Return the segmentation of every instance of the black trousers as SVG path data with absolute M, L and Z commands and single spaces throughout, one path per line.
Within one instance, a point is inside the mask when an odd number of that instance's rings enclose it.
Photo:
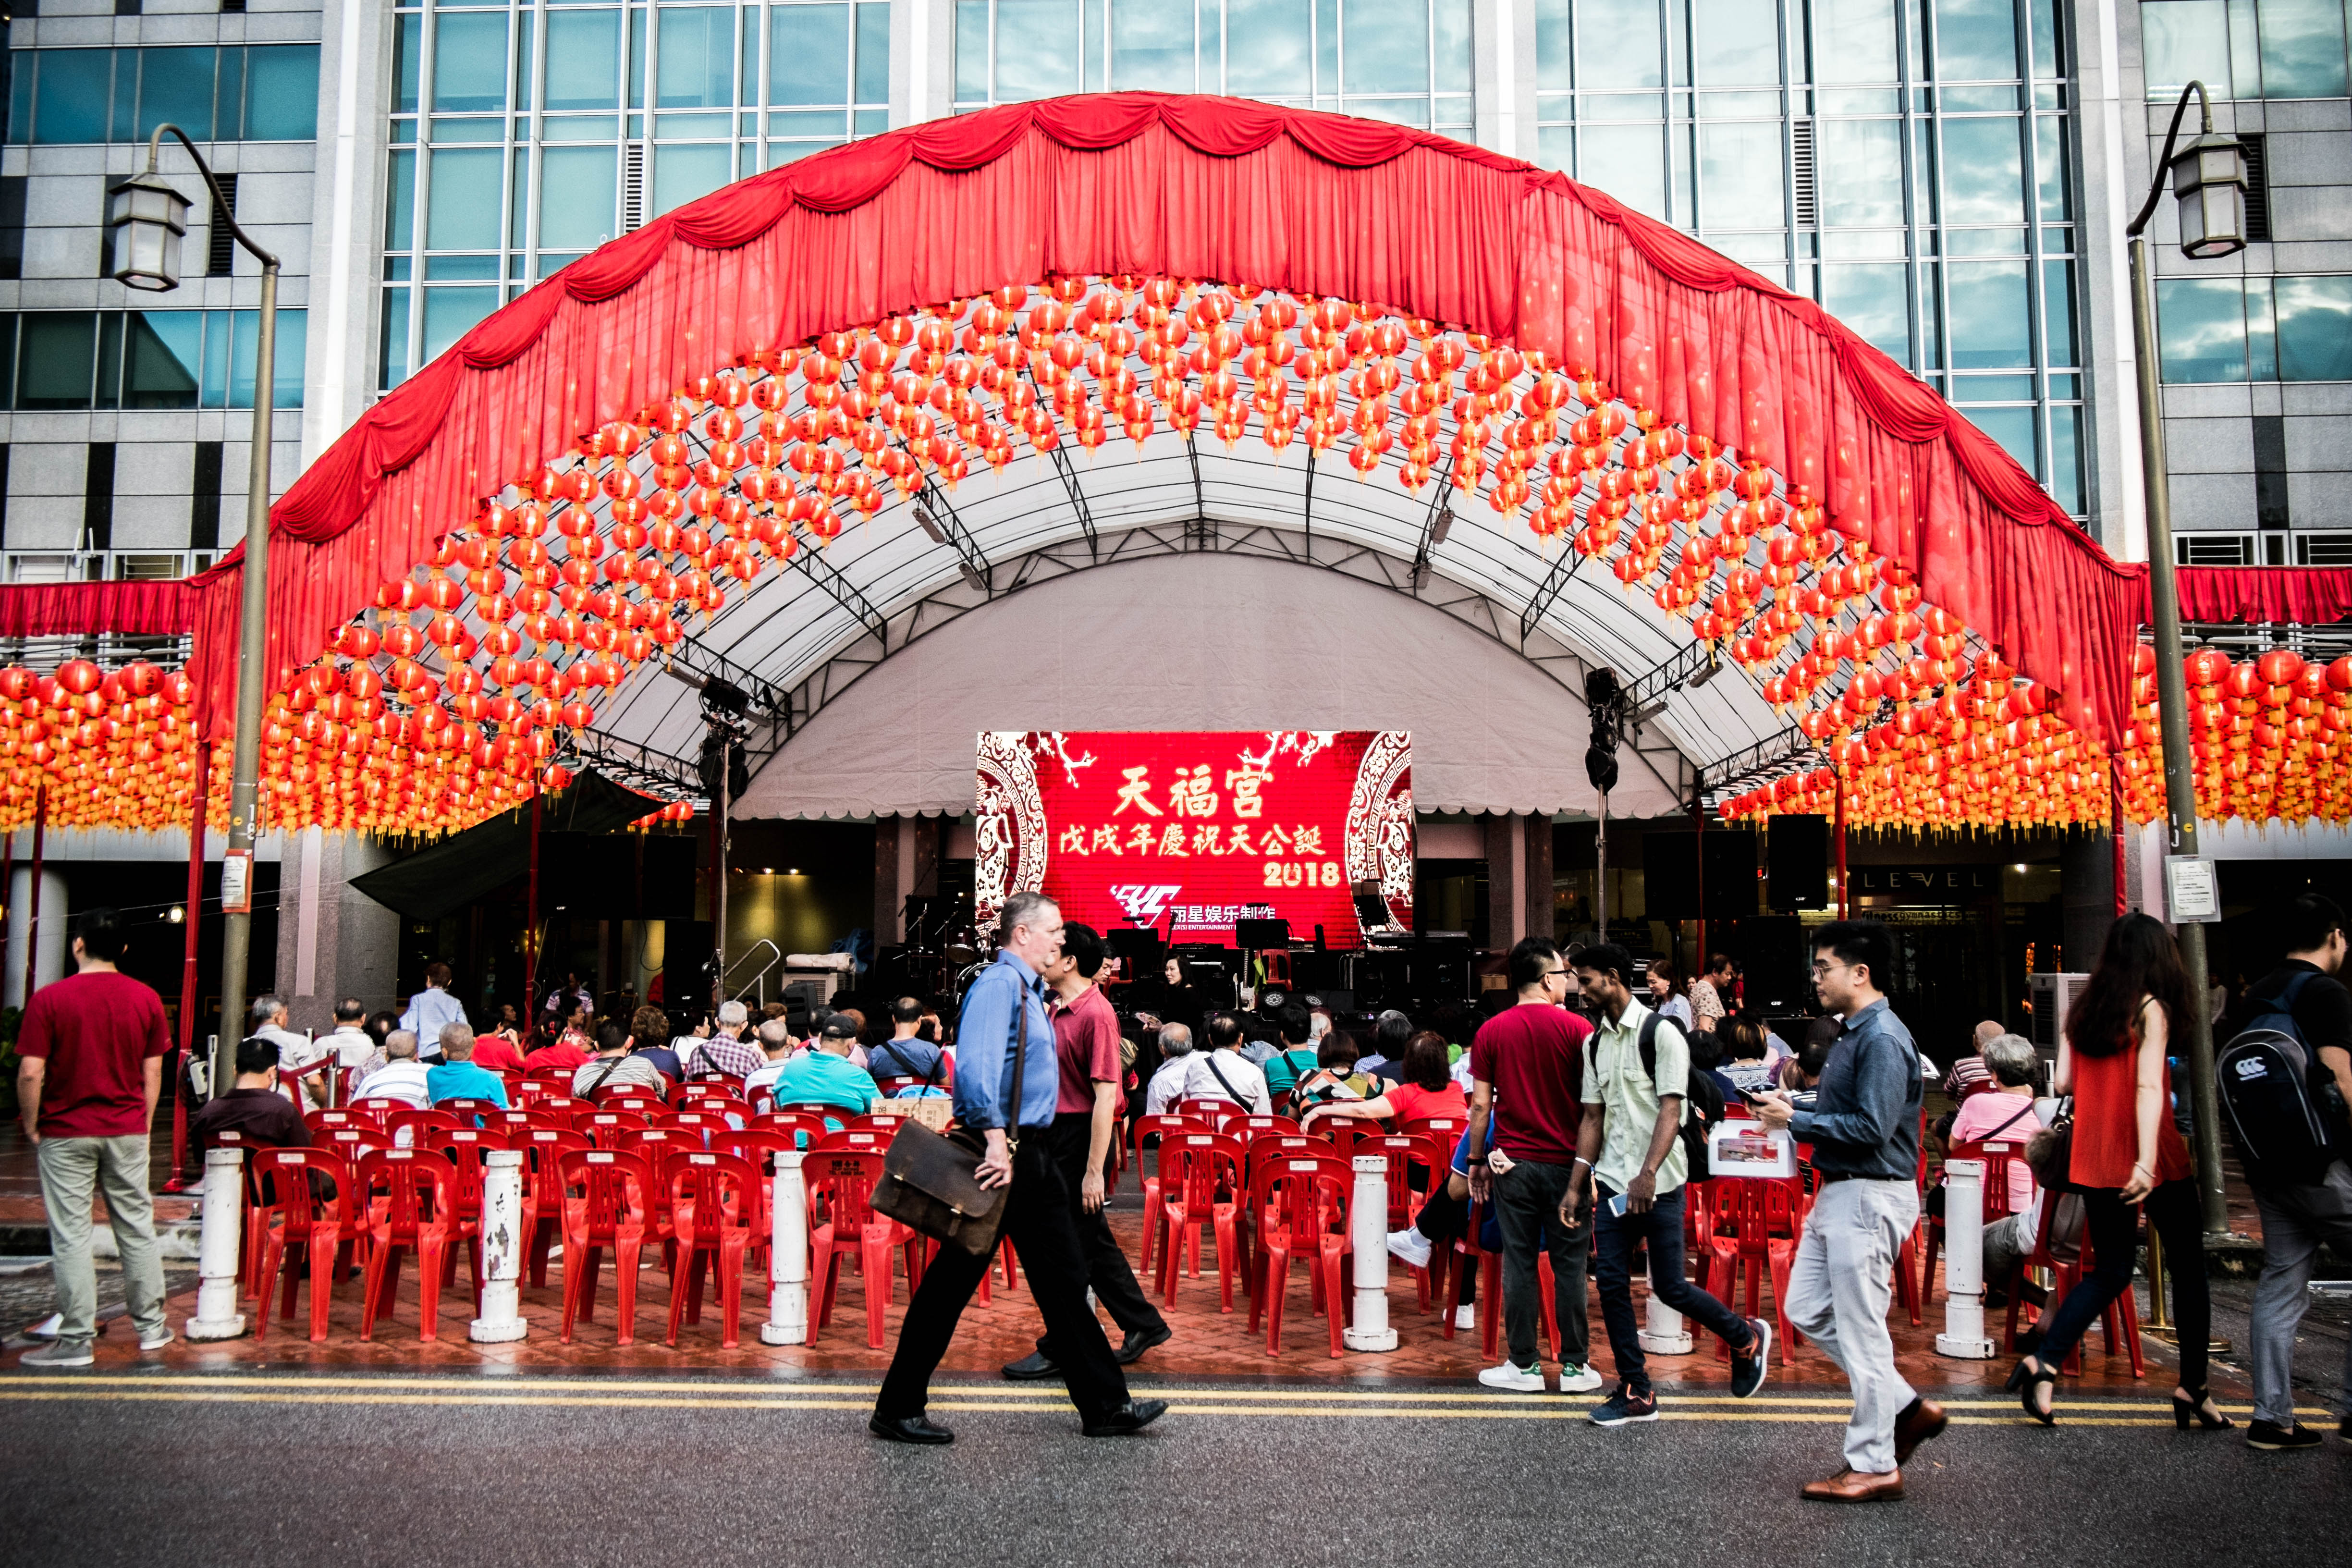
M 2111 1303 L 2130 1288 L 2137 1256 L 2139 1209 L 2144 1206 L 2149 1226 L 2162 1240 L 2178 1340 L 2179 1386 L 2194 1391 L 2206 1387 L 2210 1337 L 2210 1295 L 2203 1264 L 2201 1210 L 2193 1180 L 2183 1178 L 2157 1186 L 2139 1206 L 2125 1202 L 2119 1189 L 2079 1189 L 2084 1204 L 2084 1223 L 2095 1257 L 2095 1270 L 2075 1284 L 2045 1322 L 2035 1361 L 2042 1366 L 2060 1366 Z
M 1071 1200 L 1044 1129 L 1027 1130 L 1016 1152 L 1002 1235 L 1013 1244 L 1058 1355 L 1072 1403 L 1087 1419 L 1107 1414 L 1128 1402 L 1127 1385 L 1098 1320 L 1087 1306 L 1086 1265 L 1070 1216 Z M 902 1323 L 899 1341 L 877 1398 L 875 1413 L 887 1421 L 919 1415 L 926 1409 L 929 1383 L 952 1337 L 961 1313 L 992 1260 L 944 1247 L 926 1268 Z
M 1435 1182 L 1435 1190 L 1424 1204 L 1413 1222 L 1413 1227 L 1438 1247 L 1448 1247 L 1468 1233 L 1470 1211 L 1468 1195 L 1456 1198 L 1450 1193 L 1450 1171 Z M 1457 1306 L 1475 1303 L 1478 1270 L 1465 1267 L 1461 1271 L 1455 1294 Z
M 1084 1206 L 1082 1186 L 1091 1136 L 1091 1112 L 1063 1112 L 1056 1115 L 1050 1135 L 1055 1162 L 1068 1194 L 1071 1216 L 1088 1285 L 1124 1334 L 1165 1328 L 1165 1320 L 1141 1289 L 1126 1257 L 1112 1234 L 1105 1210 L 1088 1213 Z M 1053 1359 L 1051 1330 L 1037 1341 L 1038 1352 Z

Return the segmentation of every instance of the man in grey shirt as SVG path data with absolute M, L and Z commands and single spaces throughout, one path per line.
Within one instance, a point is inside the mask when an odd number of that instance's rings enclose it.
M 1843 1018 L 1843 1031 L 1831 1049 L 1810 1108 L 1800 1109 L 1783 1090 L 1764 1090 L 1757 1096 L 1757 1118 L 1766 1127 L 1811 1143 L 1818 1188 L 1792 1267 L 1786 1310 L 1790 1324 L 1819 1344 L 1848 1376 L 1855 1400 L 1844 1443 L 1845 1467 L 1836 1476 L 1804 1486 L 1805 1498 L 1835 1502 L 1894 1501 L 1904 1495 L 1900 1466 L 1919 1443 L 1938 1435 L 1948 1420 L 1943 1408 L 1918 1396 L 1897 1372 L 1887 1324 L 1891 1269 L 1920 1215 L 1916 1184 L 1923 1083 L 1913 1037 L 1892 1013 L 1878 982 L 1893 971 L 1893 942 L 1883 925 L 1839 921 L 1814 933 L 1813 979 L 1822 1006 Z

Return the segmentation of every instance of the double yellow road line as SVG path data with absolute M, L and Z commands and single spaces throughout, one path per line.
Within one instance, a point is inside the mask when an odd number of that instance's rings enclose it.
M 104 1373 L 0 1376 L 0 1402 L 99 1402 L 298 1405 L 541 1406 L 598 1408 L 866 1411 L 879 1388 L 872 1383 L 675 1379 L 638 1380 L 517 1376 L 381 1376 Z M 1138 1394 L 1168 1398 L 1174 1415 L 1339 1419 L 1582 1421 L 1593 1400 L 1577 1396 L 1443 1390 L 1192 1384 L 1136 1384 Z M 1663 1390 L 1661 1419 L 1678 1422 L 1845 1425 L 1850 1405 L 1842 1395 L 1760 1395 L 1746 1401 Z M 933 1386 L 929 1408 L 933 1414 L 1063 1412 L 1066 1396 L 1058 1385 L 1024 1386 L 941 1382 Z M 2148 1400 L 2076 1400 L 2060 1401 L 2059 1418 L 2068 1426 L 2160 1426 L 2171 1421 L 2169 1405 Z M 2014 1403 L 1999 1398 L 1946 1400 L 1954 1425 L 1999 1426 L 2025 1424 Z M 2223 1407 L 2243 1419 L 2244 1407 Z

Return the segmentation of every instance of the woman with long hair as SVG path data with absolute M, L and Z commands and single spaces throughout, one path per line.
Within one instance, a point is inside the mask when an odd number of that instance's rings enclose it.
M 2074 1096 L 2071 1162 L 2064 1177 L 2084 1196 L 2085 1234 L 2095 1252 L 2095 1270 L 2076 1284 L 2050 1316 L 2032 1352 L 2021 1359 L 2008 1382 L 2032 1417 L 2053 1426 L 2052 1384 L 2086 1331 L 2132 1284 L 2141 1205 L 2166 1252 L 2179 1355 L 2179 1381 L 2171 1396 L 2177 1428 L 2222 1429 L 2233 1424 L 2216 1409 L 2206 1388 L 2210 1316 L 2200 1207 L 2189 1152 L 2174 1121 L 2167 1059 L 2168 1043 L 2190 1016 L 2191 985 L 2172 937 L 2156 919 L 2135 912 L 2111 926 L 2100 960 L 2067 1018 L 2053 1079 L 2056 1093 Z

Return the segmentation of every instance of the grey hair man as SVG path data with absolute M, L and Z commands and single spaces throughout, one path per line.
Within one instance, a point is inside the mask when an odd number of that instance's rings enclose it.
M 416 1034 L 408 1030 L 394 1030 L 384 1040 L 385 1065 L 367 1076 L 357 1088 L 353 1099 L 387 1098 L 399 1099 L 417 1109 L 425 1109 L 431 1104 L 426 1068 L 417 1059 L 418 1045 Z
M 303 1070 L 335 1054 L 335 1047 L 311 1039 L 287 1027 L 289 1010 L 287 1003 L 272 994 L 257 997 L 248 1011 L 250 1037 L 266 1039 L 278 1048 L 281 1079 L 298 1084 L 308 1104 L 324 1106 L 327 1088 L 324 1072 L 303 1074 Z
M 717 1011 L 718 1030 L 698 1045 L 692 1071 L 722 1073 L 733 1079 L 747 1079 L 763 1067 L 762 1057 L 745 1037 L 750 1014 L 742 1001 L 730 999 L 720 1004 Z
M 1182 1098 L 1193 1045 L 1191 1028 L 1180 1022 L 1162 1025 L 1160 1034 L 1160 1046 L 1165 1058 L 1146 1087 L 1146 1114 L 1166 1114 L 1174 1103 Z
M 772 1092 L 775 1080 L 794 1052 L 797 1043 L 788 1023 L 783 1018 L 770 1018 L 762 1021 L 756 1030 L 755 1037 L 764 1057 L 764 1063 L 745 1077 L 744 1090 L 748 1097 L 754 1089 L 766 1089 Z

